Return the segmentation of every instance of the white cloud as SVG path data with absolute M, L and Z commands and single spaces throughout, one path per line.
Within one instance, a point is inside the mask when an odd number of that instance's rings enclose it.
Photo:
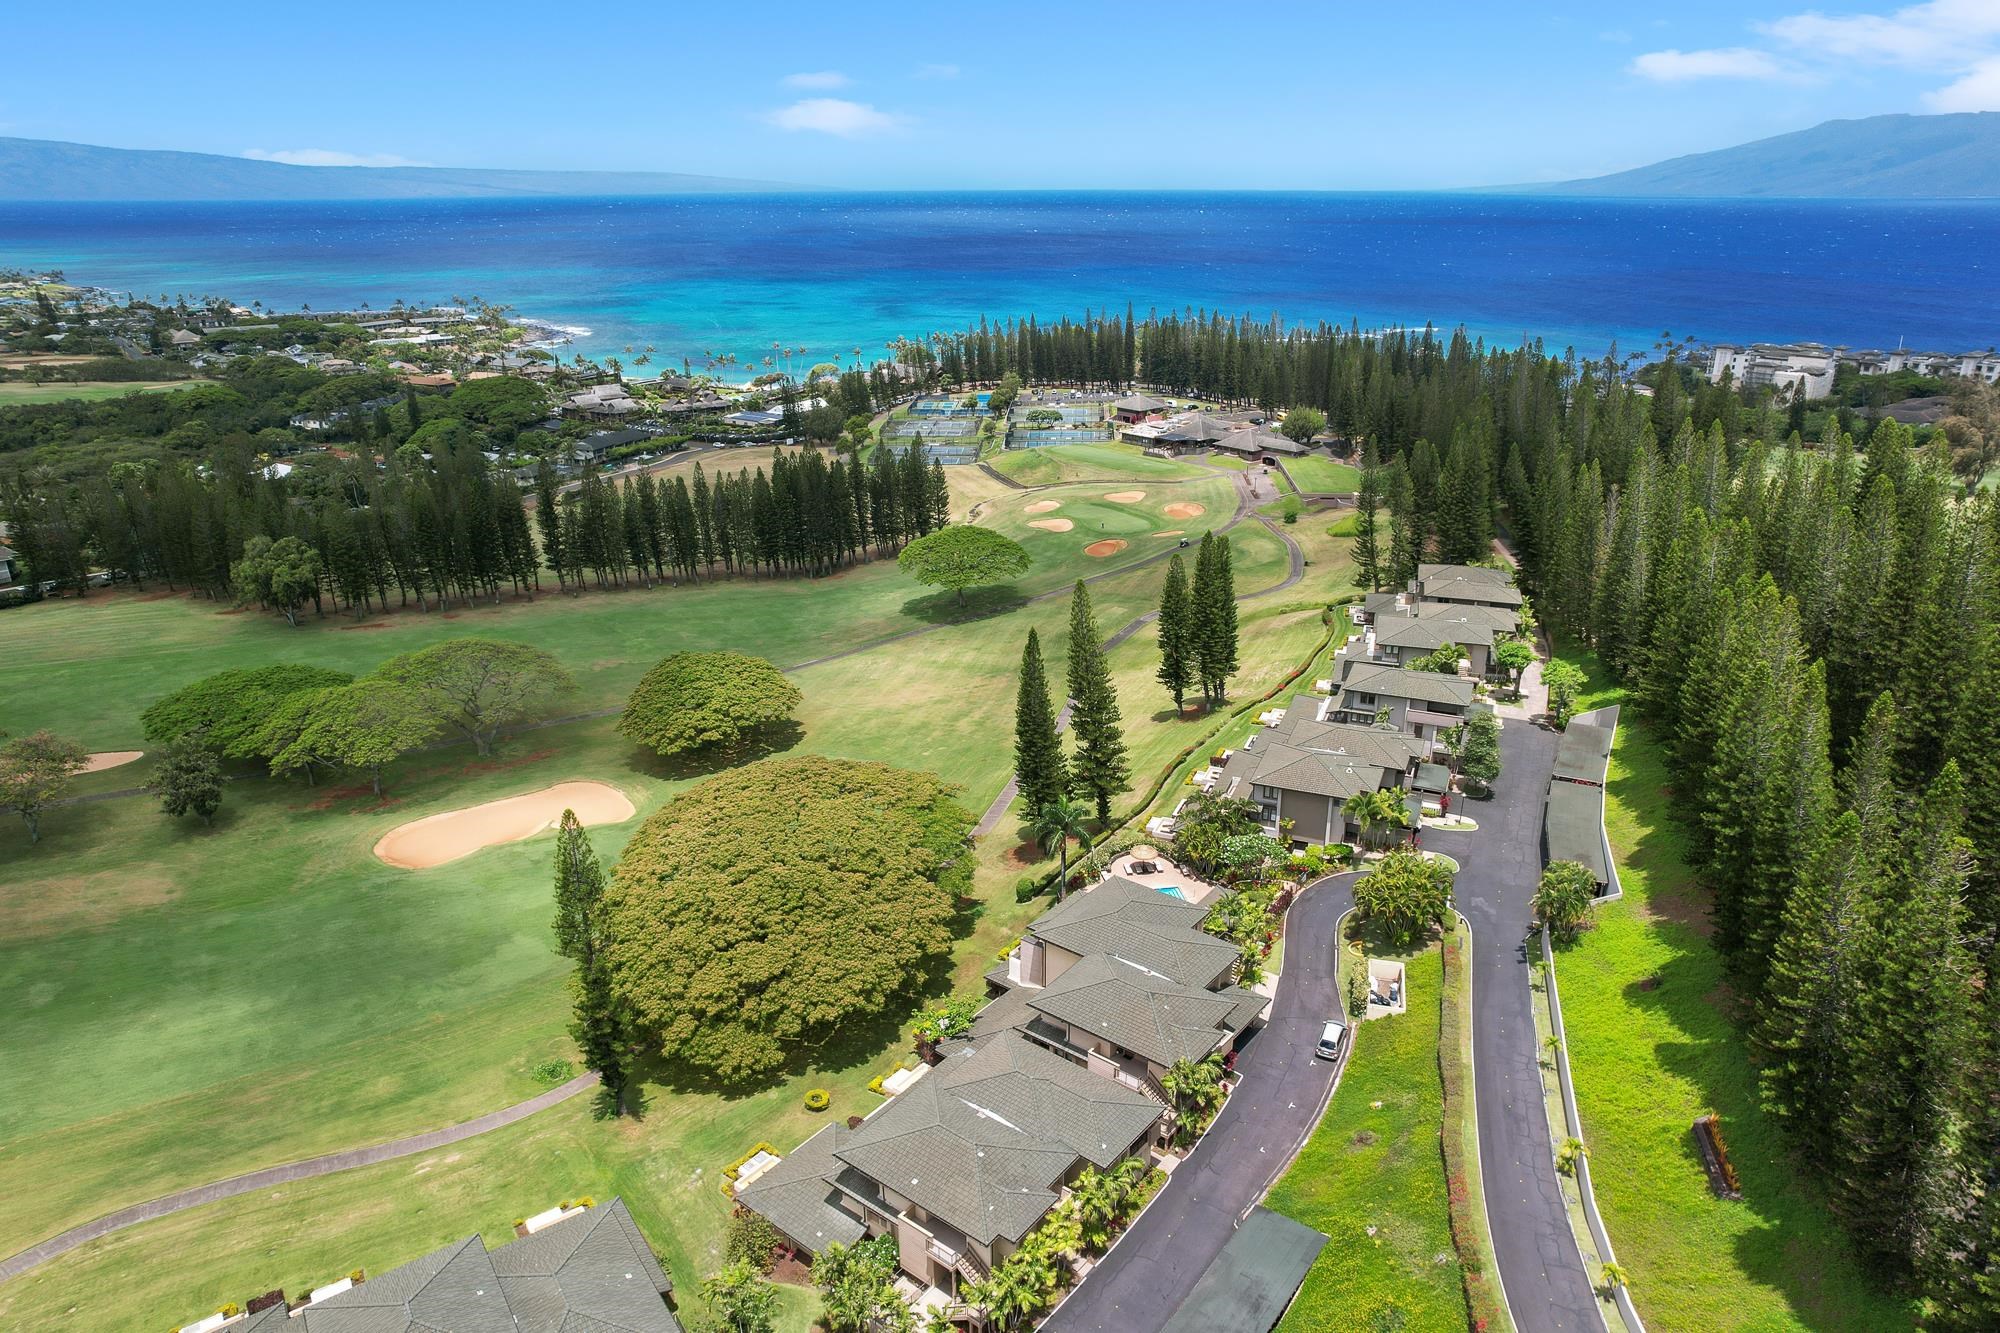
M 1962 68 L 1969 57 L 1978 57 L 2000 34 L 2000 5 L 1991 0 L 1931 0 L 1885 14 L 1858 14 L 1837 16 L 1811 11 L 1758 25 L 1758 30 L 1803 54 L 1873 64 L 1890 64 L 1930 70 Z
M 2000 56 L 1991 56 L 1981 61 L 1950 85 L 1924 95 L 1925 104 L 1934 112 L 2000 111 Z
M 295 165 L 347 167 L 361 166 L 376 167 L 424 166 L 429 164 L 404 158 L 393 154 L 359 154 L 336 150 L 313 148 L 270 150 L 257 148 L 243 150 L 242 156 L 247 158 Z
M 782 130 L 818 132 L 845 138 L 854 138 L 896 130 L 905 123 L 901 117 L 881 111 L 869 104 L 834 98 L 815 98 L 802 100 L 766 113 L 765 120 Z
M 1762 80 L 1787 80 L 1797 77 L 1767 53 L 1749 48 L 1736 47 L 1691 51 L 1671 49 L 1646 53 L 1634 58 L 1629 67 L 1631 73 L 1658 82 L 1679 82 L 1715 78 Z
M 848 86 L 852 81 L 843 72 L 830 71 L 803 72 L 786 75 L 781 81 L 784 86 L 804 90 L 836 90 Z
M 958 65 L 947 63 L 934 63 L 920 65 L 913 76 L 919 79 L 934 80 L 951 80 L 960 77 L 961 70 Z

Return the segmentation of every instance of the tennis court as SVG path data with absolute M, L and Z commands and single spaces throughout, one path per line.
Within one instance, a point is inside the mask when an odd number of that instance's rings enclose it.
M 1013 409 L 1011 420 L 1017 425 L 1025 425 L 1038 414 L 1057 413 L 1061 421 L 1072 424 L 1091 424 L 1101 421 L 1104 415 L 1101 408 L 1092 406 L 1037 406 Z
M 1098 428 L 1061 429 L 1024 428 L 1014 428 L 1008 433 L 1007 448 L 1020 448 L 1053 445 L 1106 442 L 1113 438 L 1109 430 Z
M 883 433 L 886 438 L 917 438 L 936 439 L 959 438 L 972 435 L 976 429 L 976 423 L 968 417 L 935 419 L 909 419 L 888 424 Z
M 921 446 L 925 462 L 934 462 L 947 466 L 974 463 L 979 457 L 979 447 L 975 444 L 944 444 L 926 443 Z

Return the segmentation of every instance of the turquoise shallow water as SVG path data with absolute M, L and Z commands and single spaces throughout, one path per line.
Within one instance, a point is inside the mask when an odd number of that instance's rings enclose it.
M 1590 201 L 1457 195 L 1094 193 L 954 193 L 254 204 L 0 205 L 0 266 L 61 266 L 72 280 L 149 293 L 211 293 L 288 308 L 477 296 L 580 329 L 579 349 L 597 355 L 656 344 L 656 361 L 728 352 L 753 365 L 778 344 L 807 351 L 793 366 L 875 351 L 891 338 L 1028 313 L 1047 319 L 1099 309 L 1198 307 L 1296 320 L 1456 326 L 1511 344 L 1527 333 L 1589 355 L 1649 347 L 1662 331 L 1703 340 L 1789 339 L 1962 351 L 2000 341 L 2000 204 L 1802 201 Z

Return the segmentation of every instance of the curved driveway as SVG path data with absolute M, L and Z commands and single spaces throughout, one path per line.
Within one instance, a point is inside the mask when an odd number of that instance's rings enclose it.
M 1454 898 L 1473 931 L 1473 1019 L 1476 1105 L 1484 1195 L 1505 1296 L 1520 1333 L 1567 1333 L 1604 1327 L 1572 1233 L 1553 1164 L 1531 1008 L 1526 949 L 1531 899 L 1540 875 L 1541 815 L 1556 746 L 1555 736 L 1519 717 L 1507 719 L 1501 734 L 1503 773 L 1493 798 L 1470 807 L 1481 828 L 1472 834 L 1425 830 L 1423 844 L 1460 862 Z M 1317 1124 L 1337 1071 L 1311 1056 L 1321 1023 L 1340 1010 L 1333 970 L 1338 918 L 1351 905 L 1353 876 L 1345 875 L 1313 884 L 1293 908 L 1287 926 L 1286 965 L 1270 1024 L 1251 1044 L 1239 1065 L 1244 1079 L 1214 1127 L 1124 1239 L 1044 1326 L 1054 1333 L 1148 1333 L 1163 1326 L 1221 1250 L 1247 1209 L 1262 1198 Z
M 1340 1012 L 1336 977 L 1337 921 L 1352 905 L 1353 874 L 1318 881 L 1303 892 L 1288 914 L 1284 970 L 1268 1023 L 1249 1043 L 1238 1060 L 1241 1081 L 1205 1138 L 1121 1240 L 1043 1326 L 1050 1333 L 1138 1333 L 1161 1328 L 1190 1293 L 1250 1207 L 1260 1200 L 1316 1126 L 1337 1079 L 1337 1065 L 1314 1058 L 1313 1051 L 1326 1019 Z
M 1492 798 L 1461 807 L 1481 824 L 1477 833 L 1425 830 L 1422 843 L 1459 861 L 1453 898 L 1472 928 L 1474 1078 L 1482 1181 L 1500 1276 L 1520 1333 L 1564 1333 L 1605 1327 L 1569 1223 L 1553 1162 L 1529 983 L 1527 940 L 1532 916 L 1531 901 L 1541 873 L 1542 814 L 1557 744 L 1555 735 L 1520 717 L 1508 717 L 1501 730 L 1502 773 Z

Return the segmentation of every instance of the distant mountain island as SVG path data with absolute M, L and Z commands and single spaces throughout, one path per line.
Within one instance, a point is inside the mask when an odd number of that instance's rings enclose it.
M 55 141 L 0 137 L 0 201 L 219 201 L 328 200 L 566 196 L 633 196 L 780 190 L 793 188 L 769 182 L 661 172 L 544 171 L 464 168 L 307 166 L 205 153 L 111 148 Z
M 1832 120 L 1811 128 L 1725 149 L 1690 155 L 1601 177 L 1551 184 L 1496 187 L 1496 192 L 1603 197 L 2000 198 L 2000 111 L 1933 115 L 1890 114 L 1855 120 Z

